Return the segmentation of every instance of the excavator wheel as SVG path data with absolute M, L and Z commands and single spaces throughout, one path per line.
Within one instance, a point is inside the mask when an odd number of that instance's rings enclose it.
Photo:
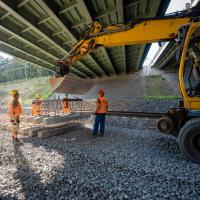
M 194 118 L 186 122 L 186 123 L 181 129 L 179 133 L 178 140 L 179 146 L 182 153 L 190 160 L 197 163 L 200 163 L 200 118 Z
M 160 131 L 163 133 L 168 134 L 172 133 L 174 129 L 174 123 L 172 119 L 169 117 L 166 116 L 162 117 L 158 120 L 157 125 L 157 127 L 159 130 Z

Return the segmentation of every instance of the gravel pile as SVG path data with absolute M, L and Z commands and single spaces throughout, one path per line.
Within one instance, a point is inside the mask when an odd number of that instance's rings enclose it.
M 176 139 L 159 134 L 156 130 L 145 130 L 112 128 L 107 130 L 107 134 L 103 137 L 93 138 L 89 137 L 91 131 L 88 129 L 82 129 L 59 136 L 46 139 L 31 138 L 21 137 L 22 144 L 13 145 L 8 135 L 4 138 L 3 143 L 0 147 L 0 199 L 32 199 L 36 200 L 47 199 L 76 199 L 85 200 L 94 199 L 108 199 L 112 200 L 117 199 L 145 199 L 149 200 L 162 199 L 199 199 L 200 193 L 200 174 L 199 165 L 186 160 L 179 150 Z M 0 136 L 2 139 L 2 132 Z
M 120 100 L 115 99 L 109 100 L 109 110 L 112 111 L 121 111 L 140 112 L 166 112 L 172 107 L 176 107 L 178 102 L 178 100 L 150 100 L 133 98 L 131 99 L 126 99 Z M 95 106 L 96 100 L 84 100 L 84 101 L 77 104 L 74 104 L 73 107 L 74 110 L 78 110 L 82 107 L 83 110 L 90 110 L 95 111 L 93 110 L 97 107 Z

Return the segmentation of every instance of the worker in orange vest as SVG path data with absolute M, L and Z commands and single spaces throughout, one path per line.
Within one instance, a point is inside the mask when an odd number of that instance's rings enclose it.
M 104 96 L 105 94 L 104 89 L 103 91 L 102 89 L 98 91 L 98 98 L 96 104 L 96 110 L 95 115 L 96 113 L 95 119 L 93 132 L 93 136 L 97 136 L 99 127 L 100 125 L 100 132 L 99 136 L 103 136 L 105 131 L 105 118 L 108 108 L 108 101 L 106 97 Z
M 32 115 L 35 116 L 39 116 L 41 113 L 41 103 L 40 99 L 41 99 L 39 95 L 37 95 L 36 94 L 35 99 L 32 103 Z
M 63 99 L 62 105 L 62 109 L 64 113 L 68 113 L 70 110 L 70 106 L 67 96 L 65 99 Z
M 19 97 L 19 94 L 17 90 L 13 90 L 11 91 L 10 92 L 10 93 L 12 96 L 13 97 L 11 102 L 9 103 L 8 110 L 8 115 L 10 119 L 11 123 L 11 129 L 12 137 L 14 141 L 18 141 L 17 134 L 18 134 L 19 126 L 20 122 L 19 117 L 22 113 L 22 110 L 20 102 L 18 101 Z

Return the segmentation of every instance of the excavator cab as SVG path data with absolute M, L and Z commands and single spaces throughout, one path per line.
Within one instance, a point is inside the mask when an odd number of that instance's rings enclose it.
M 183 107 L 187 110 L 192 112 L 193 111 L 199 111 L 200 113 L 200 22 L 195 22 L 197 23 L 191 23 L 190 27 L 188 29 L 187 34 L 185 38 L 184 45 L 182 51 L 182 55 L 179 70 L 179 82 L 181 93 L 183 97 Z
M 184 67 L 185 68 L 184 73 L 184 82 L 187 94 L 190 97 L 200 97 L 200 30 L 197 29 L 192 35 L 189 43 L 188 50 Z
M 180 47 L 181 55 L 179 70 L 179 85 L 182 96 L 182 100 L 180 102 L 178 107 L 172 108 L 158 121 L 157 126 L 160 131 L 166 134 L 169 134 L 178 137 L 178 141 L 180 149 L 184 155 L 185 155 L 192 161 L 200 163 L 200 22 L 195 22 L 189 24 L 184 27 L 181 27 L 181 35 L 179 43 Z

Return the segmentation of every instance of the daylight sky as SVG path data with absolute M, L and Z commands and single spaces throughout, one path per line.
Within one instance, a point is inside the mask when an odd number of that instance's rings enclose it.
M 166 14 L 178 11 L 185 9 L 185 5 L 186 3 L 190 3 L 192 1 L 190 0 L 171 0 L 170 4 L 166 12 Z M 150 64 L 150 63 L 155 55 L 159 48 L 158 43 L 153 43 L 148 54 L 144 63 L 145 66 Z M 197 0 L 195 0 L 194 4 L 199 1 Z

